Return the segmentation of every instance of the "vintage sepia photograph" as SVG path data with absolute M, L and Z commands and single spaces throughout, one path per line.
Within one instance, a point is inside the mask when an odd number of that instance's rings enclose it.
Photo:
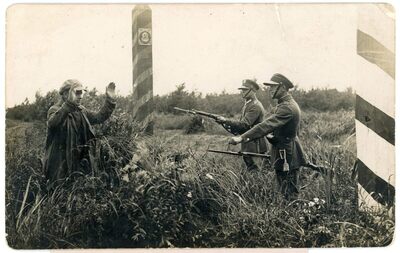
M 14 249 L 219 248 L 323 248 L 383 247 L 392 244 L 395 228 L 395 11 L 393 5 L 380 3 L 269 3 L 183 4 L 18 4 L 8 7 L 6 15 L 5 177 L 5 222 L 7 244 Z

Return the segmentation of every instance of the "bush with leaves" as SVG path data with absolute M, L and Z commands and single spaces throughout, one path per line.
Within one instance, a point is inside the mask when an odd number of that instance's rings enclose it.
M 155 96 L 154 101 L 155 111 L 158 113 L 170 114 L 169 113 L 177 114 L 178 112 L 174 111 L 172 107 L 180 107 L 186 109 L 194 109 L 201 110 L 230 117 L 239 114 L 243 105 L 243 100 L 239 94 L 231 94 L 224 92 L 217 94 L 202 94 L 194 91 L 190 92 L 186 90 L 185 83 L 177 86 L 175 91 L 163 96 Z M 299 105 L 304 110 L 322 112 L 334 112 L 342 110 L 354 110 L 355 104 L 355 96 L 354 91 L 350 88 L 344 91 L 339 91 L 335 89 L 321 88 L 314 88 L 307 91 L 300 89 L 297 86 L 290 92 Z M 257 97 L 263 105 L 267 112 L 271 111 L 272 107 L 276 105 L 276 101 L 272 100 L 271 95 L 263 90 L 259 90 L 256 94 Z
M 133 124 L 130 115 L 120 106 L 106 124 L 97 126 L 97 140 L 101 162 L 96 174 L 84 175 L 78 174 L 50 193 L 42 192 L 41 158 L 43 153 L 45 130 L 45 122 L 27 123 L 17 121 L 7 124 L 6 141 L 6 218 L 7 240 L 13 248 L 62 248 L 175 247 L 295 247 L 384 246 L 392 241 L 394 230 L 394 220 L 389 211 L 379 210 L 358 211 L 356 182 L 351 176 L 351 169 L 356 157 L 353 131 L 354 113 L 350 111 L 326 112 L 304 112 L 300 138 L 310 160 L 327 168 L 330 173 L 321 173 L 302 168 L 300 176 L 301 188 L 298 200 L 287 203 L 275 188 L 274 173 L 269 166 L 262 166 L 262 170 L 252 173 L 247 173 L 240 157 L 236 157 L 205 153 L 206 148 L 226 149 L 227 136 L 219 133 L 205 121 L 206 133 L 182 135 L 184 130 L 160 131 L 154 136 L 140 137 L 138 127 Z M 96 94 L 88 95 L 86 103 L 92 107 L 100 106 L 102 101 Z M 192 119 L 179 115 L 165 115 L 171 124 Z

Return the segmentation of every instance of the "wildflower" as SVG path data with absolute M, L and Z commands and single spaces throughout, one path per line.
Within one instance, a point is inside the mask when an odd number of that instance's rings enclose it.
M 317 232 L 321 234 L 325 234 L 327 235 L 333 233 L 329 230 L 330 229 L 324 226 L 320 226 L 317 228 Z
M 131 181 L 129 179 L 129 177 L 126 173 L 122 178 L 123 181 L 127 182 Z
M 192 193 L 190 192 L 188 192 L 187 196 L 188 198 L 192 198 Z
M 212 175 L 208 173 L 207 172 L 206 177 L 212 180 L 214 179 Z
M 316 203 L 312 201 L 311 200 L 308 204 L 309 207 L 313 207 Z
M 140 178 L 144 179 L 148 179 L 149 177 L 147 172 L 143 170 L 142 170 L 138 172 L 137 173 L 137 177 Z

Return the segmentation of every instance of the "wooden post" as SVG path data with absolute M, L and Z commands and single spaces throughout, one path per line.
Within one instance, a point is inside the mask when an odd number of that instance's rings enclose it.
M 146 134 L 152 134 L 153 130 L 153 92 L 152 43 L 152 13 L 150 8 L 146 5 L 138 5 L 133 9 L 132 16 L 132 46 L 133 68 L 133 107 L 132 112 L 135 122 L 140 125 Z

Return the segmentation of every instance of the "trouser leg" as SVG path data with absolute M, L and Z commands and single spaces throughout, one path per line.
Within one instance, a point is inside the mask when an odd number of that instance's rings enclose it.
M 298 181 L 299 169 L 292 169 L 294 170 L 290 170 L 288 176 L 288 198 L 291 200 L 293 200 L 297 199 L 299 191 L 298 186 Z
M 259 169 L 258 168 L 258 167 L 253 158 L 254 157 L 244 156 L 243 155 L 243 159 L 245 163 L 247 168 L 250 171 Z
M 283 194 L 284 195 L 286 187 L 286 184 L 285 175 L 287 173 L 280 170 L 275 170 L 276 178 L 276 183 L 277 191 Z
M 276 176 L 278 189 L 287 200 L 292 200 L 297 199 L 298 193 L 299 193 L 298 186 L 298 169 L 292 169 L 288 172 L 285 172 L 280 170 L 276 170 Z

